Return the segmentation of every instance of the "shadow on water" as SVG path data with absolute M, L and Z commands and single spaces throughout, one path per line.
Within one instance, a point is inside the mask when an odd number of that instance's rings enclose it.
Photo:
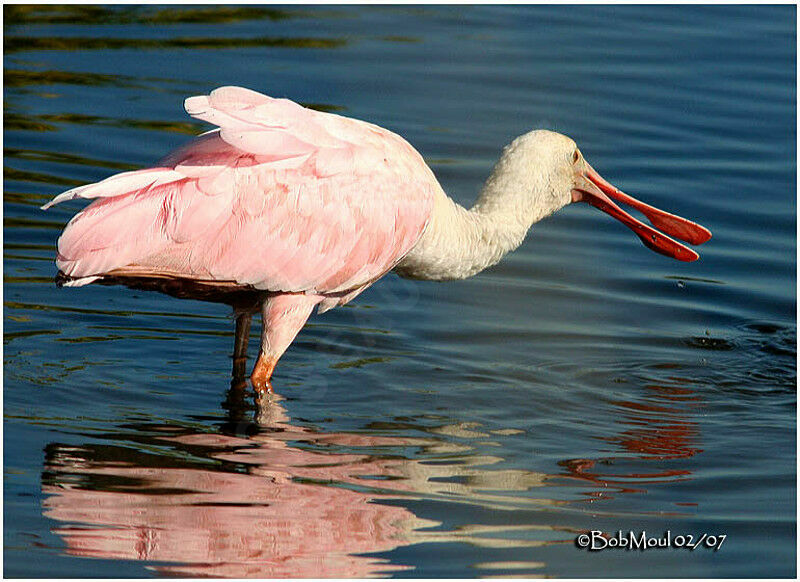
M 636 473 L 636 462 L 691 456 L 698 452 L 696 423 L 690 420 L 698 397 L 688 388 L 651 386 L 645 399 L 667 403 L 659 406 L 620 402 L 619 434 L 596 438 L 621 445 L 631 456 L 562 460 L 563 475 L 494 467 L 505 459 L 480 453 L 462 439 L 488 436 L 473 422 L 426 426 L 409 421 L 374 423 L 357 432 L 327 432 L 293 422 L 280 395 L 265 396 L 252 402 L 234 380 L 223 404 L 225 417 L 200 418 L 204 425 L 216 419 L 216 433 L 180 423 L 125 423 L 91 436 L 91 442 L 76 446 L 54 442 L 46 445 L 42 484 L 44 516 L 61 523 L 51 530 L 66 543 L 65 555 L 140 561 L 161 575 L 231 577 L 368 577 L 415 568 L 390 554 L 401 547 L 431 543 L 465 543 L 482 549 L 542 548 L 556 544 L 571 544 L 581 530 L 563 513 L 563 525 L 554 525 L 560 508 L 596 502 L 618 495 L 647 493 L 647 485 L 691 479 L 691 470 Z M 470 514 L 469 507 L 521 514 L 523 518 L 497 524 L 468 523 L 449 528 L 440 521 L 420 516 L 413 502 L 444 503 L 453 514 Z M 473 564 L 490 573 L 541 574 L 545 561 L 497 562 Z M 574 489 L 576 481 L 593 489 L 578 496 L 549 495 L 557 486 Z M 596 469 L 620 463 L 629 470 L 613 474 Z M 425 436 L 395 436 L 421 431 Z

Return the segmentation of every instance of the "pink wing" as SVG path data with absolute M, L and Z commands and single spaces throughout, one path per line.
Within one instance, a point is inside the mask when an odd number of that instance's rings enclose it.
M 71 198 L 98 198 L 70 221 L 58 242 L 57 267 L 81 285 L 110 272 L 169 275 L 201 280 L 228 281 L 276 292 L 342 293 L 363 288 L 390 270 L 416 244 L 428 221 L 438 183 L 420 155 L 398 135 L 365 122 L 310 110 L 284 99 L 275 99 L 239 87 L 222 87 L 209 95 L 187 98 L 185 105 L 188 114 L 219 126 L 164 158 L 160 167 L 122 174 L 60 194 L 48 206 Z

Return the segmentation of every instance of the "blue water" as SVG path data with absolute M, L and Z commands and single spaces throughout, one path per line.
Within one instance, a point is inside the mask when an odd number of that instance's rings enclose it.
M 791 577 L 795 576 L 796 422 L 796 10 L 794 6 L 266 7 L 123 7 L 4 6 L 4 575 L 16 577 L 149 576 L 315 576 Z M 574 204 L 536 226 L 522 247 L 499 265 L 468 281 L 443 284 L 414 282 L 389 275 L 348 306 L 313 318 L 283 358 L 273 381 L 281 398 L 261 406 L 228 390 L 233 324 L 225 307 L 114 287 L 55 288 L 54 247 L 60 230 L 81 204 L 73 201 L 42 213 L 38 206 L 70 187 L 148 165 L 207 126 L 184 115 L 182 99 L 230 83 L 382 125 L 403 135 L 422 153 L 452 198 L 471 203 L 505 143 L 534 127 L 570 134 L 593 167 L 626 192 L 710 227 L 714 235 L 694 264 L 675 262 L 646 250 L 628 230 L 590 206 Z M 726 537 L 719 548 L 586 551 L 575 546 L 576 536 L 591 531 Z

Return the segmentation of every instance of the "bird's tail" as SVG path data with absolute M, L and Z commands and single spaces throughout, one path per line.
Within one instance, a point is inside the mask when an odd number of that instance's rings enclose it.
M 99 182 L 79 187 L 60 194 L 42 208 L 46 209 L 63 201 L 79 198 L 94 198 L 94 202 L 75 215 L 66 226 L 58 242 L 56 264 L 60 271 L 56 278 L 56 284 L 60 286 L 82 286 L 95 281 L 108 271 L 127 265 L 158 250 L 164 238 L 159 231 L 160 225 L 159 217 L 163 212 L 165 189 L 172 190 L 180 179 L 185 181 L 186 177 L 169 168 L 156 168 L 118 174 Z

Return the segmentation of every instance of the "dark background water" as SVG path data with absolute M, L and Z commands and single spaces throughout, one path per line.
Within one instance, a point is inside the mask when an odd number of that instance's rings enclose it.
M 592 6 L 524 7 L 156 7 L 4 6 L 4 551 L 6 576 L 367 576 L 795 576 L 796 372 L 795 7 Z M 388 276 L 347 307 L 314 317 L 284 357 L 273 380 L 283 398 L 261 408 L 228 392 L 232 323 L 224 307 L 117 288 L 55 289 L 54 245 L 61 228 L 81 204 L 72 202 L 42 213 L 37 207 L 64 189 L 152 163 L 206 126 L 182 113 L 183 98 L 232 83 L 383 125 L 405 136 L 424 156 L 452 197 L 469 204 L 505 143 L 531 128 L 546 127 L 573 136 L 592 165 L 623 190 L 708 226 L 715 233 L 695 264 L 678 263 L 647 251 L 627 229 L 589 206 L 572 206 L 535 227 L 524 246 L 502 263 L 471 280 L 447 284 L 419 283 Z M 591 529 L 647 531 L 648 535 L 728 535 L 720 549 L 585 552 L 574 547 L 575 535 Z

